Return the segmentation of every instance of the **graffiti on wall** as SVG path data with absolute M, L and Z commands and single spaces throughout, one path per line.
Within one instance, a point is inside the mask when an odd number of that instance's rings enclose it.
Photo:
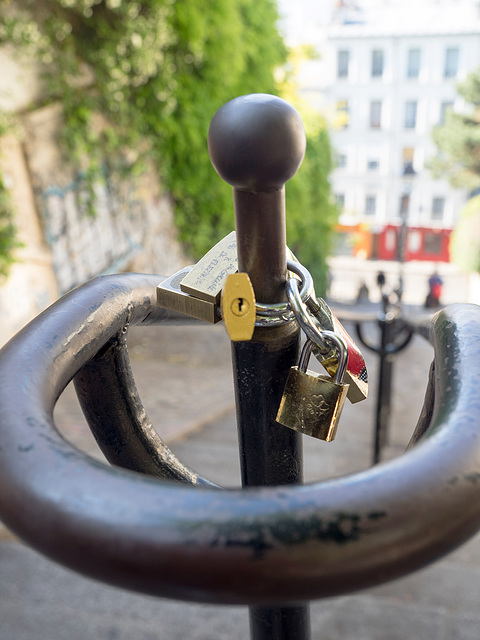
M 137 198 L 136 191 L 132 185 L 124 184 L 114 191 L 109 181 L 99 182 L 95 185 L 95 215 L 90 215 L 87 210 L 86 201 L 87 195 L 79 179 L 64 187 L 49 187 L 41 193 L 41 213 L 43 221 L 45 238 L 51 249 L 54 270 L 60 293 L 64 293 L 73 287 L 99 274 L 119 271 L 126 266 L 143 247 L 145 233 L 148 228 L 148 211 L 144 203 Z
M 24 119 L 25 135 L 25 154 L 44 238 L 51 252 L 53 269 L 60 295 L 94 276 L 126 270 L 132 270 L 169 275 L 186 263 L 176 236 L 172 204 L 167 194 L 163 192 L 155 167 L 151 166 L 140 177 L 124 179 L 109 173 L 107 168 L 94 186 L 94 196 L 92 200 L 82 176 L 76 173 L 58 144 L 58 133 L 62 116 L 61 105 L 53 104 L 29 113 Z

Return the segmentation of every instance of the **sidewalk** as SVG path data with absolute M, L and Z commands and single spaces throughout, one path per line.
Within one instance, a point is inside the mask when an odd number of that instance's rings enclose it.
M 217 607 L 166 601 L 130 593 L 100 584 L 72 573 L 41 557 L 0 529 L 0 640 L 165 640 L 248 640 L 248 616 L 245 607 Z M 147 411 L 160 434 L 183 461 L 209 478 L 226 486 L 238 486 L 240 481 L 229 342 L 222 326 L 132 328 L 129 337 L 130 351 L 136 383 Z M 480 636 L 480 613 L 478 607 L 480 588 L 480 535 L 447 558 L 410 577 L 357 594 L 312 604 L 312 640 L 477 640 Z M 304 440 L 306 481 L 318 480 L 369 468 L 371 459 L 376 380 L 376 355 L 366 352 L 370 381 L 370 398 L 357 405 L 346 404 L 336 440 L 328 444 L 308 438 Z M 418 336 L 409 347 L 399 355 L 395 366 L 392 423 L 387 457 L 401 455 L 415 425 L 422 403 L 433 349 Z M 102 458 L 79 410 L 73 390 L 68 388 L 57 407 L 56 418 L 60 429 L 68 439 L 91 454 Z

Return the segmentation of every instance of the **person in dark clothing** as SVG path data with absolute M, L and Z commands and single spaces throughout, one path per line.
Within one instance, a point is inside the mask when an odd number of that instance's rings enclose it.
M 443 282 L 439 274 L 435 271 L 430 277 L 428 281 L 429 291 L 426 299 L 425 306 L 427 308 L 435 308 L 440 306 L 440 299 L 442 291 Z

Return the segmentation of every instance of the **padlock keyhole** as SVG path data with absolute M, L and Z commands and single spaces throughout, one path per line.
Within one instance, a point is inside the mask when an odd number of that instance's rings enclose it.
M 233 300 L 231 306 L 231 310 L 233 314 L 240 317 L 245 315 L 248 311 L 250 307 L 248 300 L 243 297 L 239 296 Z

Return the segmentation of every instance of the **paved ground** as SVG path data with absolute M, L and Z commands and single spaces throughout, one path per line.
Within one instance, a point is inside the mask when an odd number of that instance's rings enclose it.
M 245 608 L 204 606 L 157 600 L 108 587 L 76 575 L 44 559 L 0 529 L 0 640 L 185 640 L 248 639 L 248 617 Z M 240 484 L 228 340 L 221 326 L 194 328 L 177 327 L 133 329 L 129 339 L 134 371 L 140 393 L 154 423 L 183 461 L 215 481 L 231 486 Z M 443 561 L 408 578 L 352 596 L 312 604 L 312 638 L 317 640 L 477 640 L 480 636 L 480 536 Z M 373 392 L 369 400 L 359 405 L 346 405 L 336 442 L 329 445 L 312 439 L 305 440 L 306 479 L 316 480 L 368 468 L 371 458 L 374 397 Z M 419 338 L 397 358 L 394 382 L 395 395 L 388 457 L 400 455 L 411 434 L 420 410 L 432 353 L 429 345 Z M 71 389 L 67 389 L 57 408 L 56 415 L 59 427 L 69 439 L 92 454 L 100 456 L 86 426 Z M 376 358 L 367 353 L 372 391 L 376 384 Z

